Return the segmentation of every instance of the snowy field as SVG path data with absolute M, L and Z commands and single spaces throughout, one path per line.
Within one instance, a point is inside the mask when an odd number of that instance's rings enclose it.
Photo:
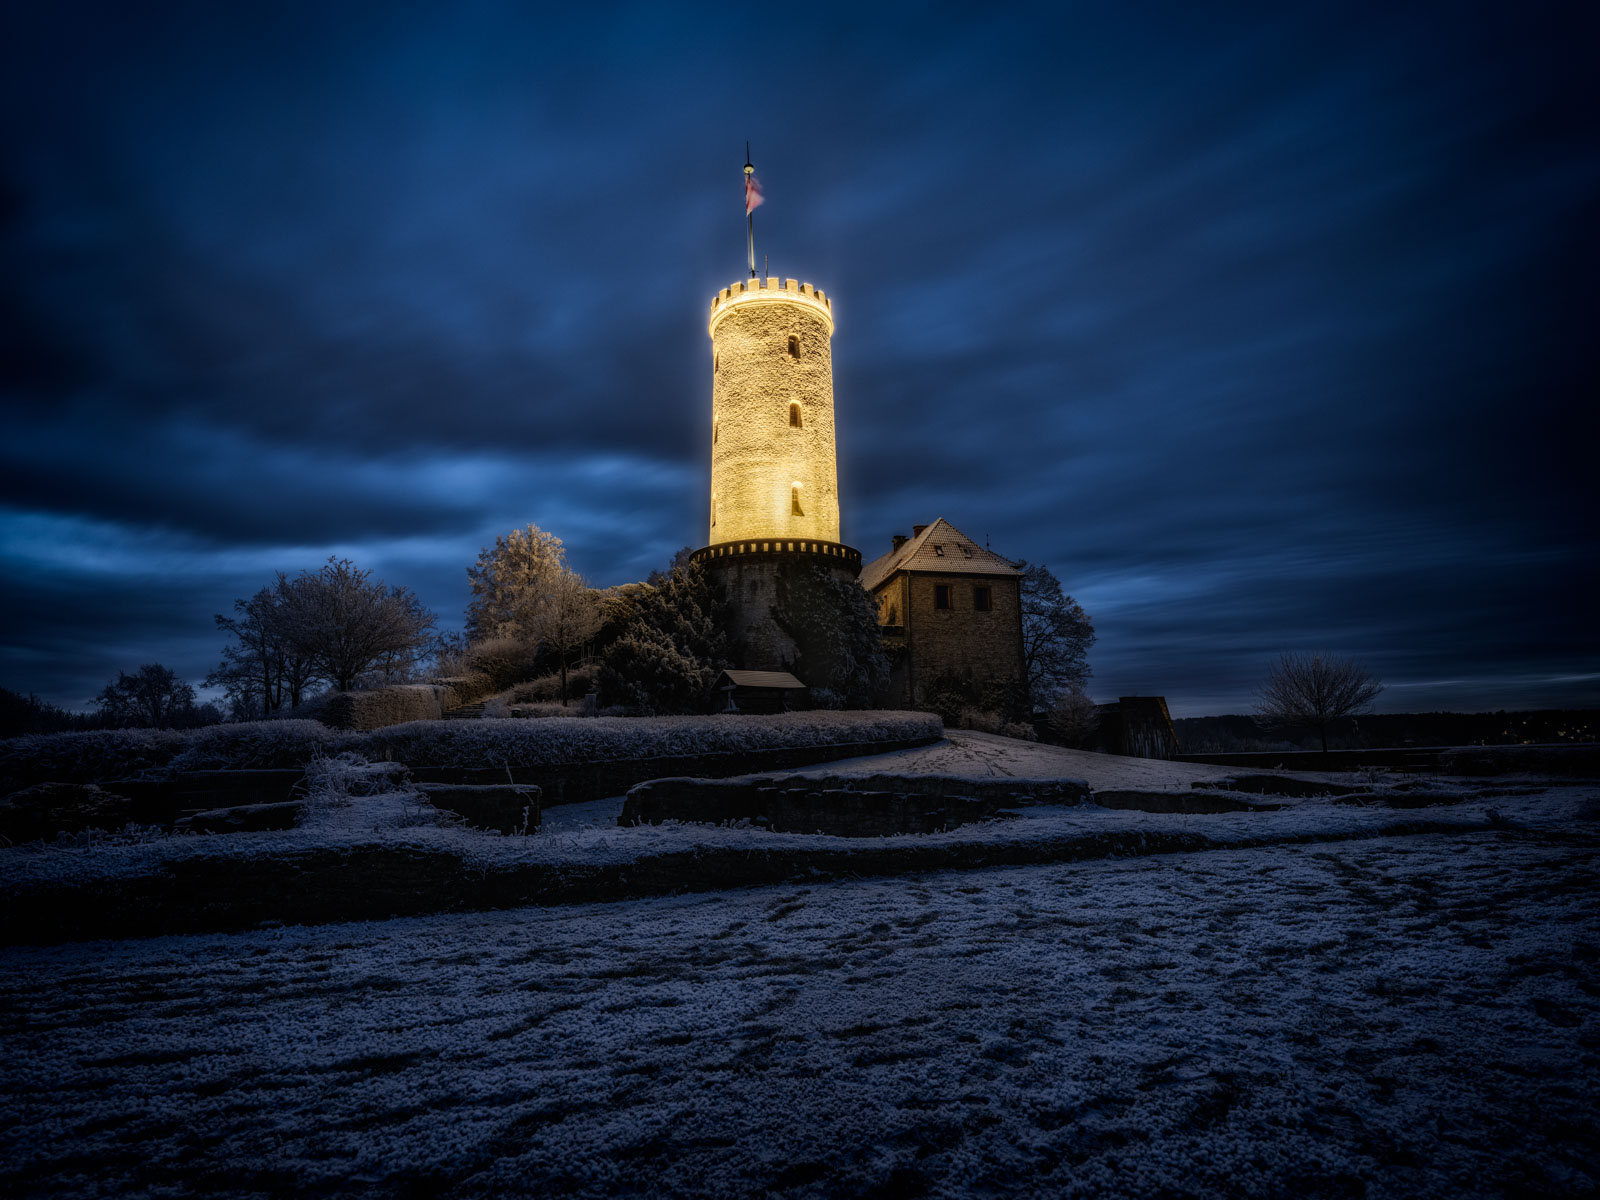
M 1581 1196 L 1600 1187 L 1600 831 L 1591 788 L 1579 814 L 1492 830 L 846 881 L 608 904 L 0 951 L 0 1194 L 13 1195 L 283 1194 L 673 1196 Z

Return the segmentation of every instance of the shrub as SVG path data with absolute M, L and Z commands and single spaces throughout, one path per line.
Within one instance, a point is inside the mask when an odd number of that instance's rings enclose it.
M 1058 693 L 1046 719 L 1048 729 L 1052 737 L 1062 745 L 1077 749 L 1093 749 L 1098 739 L 1099 719 L 1095 704 L 1081 688 L 1070 688 Z
M 1037 734 L 1031 725 L 1020 722 L 1010 721 L 1001 713 L 969 706 L 963 709 L 959 715 L 958 722 L 960 728 L 1031 741 L 1037 740 Z
M 536 647 L 512 638 L 488 638 L 471 646 L 464 657 L 471 673 L 488 677 L 492 691 L 501 691 L 538 674 L 539 658 Z
M 793 640 L 797 649 L 796 675 L 809 685 L 838 694 L 850 708 L 871 708 L 883 698 L 889 686 L 890 663 L 883 649 L 881 628 L 874 602 L 859 582 L 813 563 L 793 563 L 778 574 L 777 605 L 773 614 L 777 623 Z
M 534 765 L 675 756 L 874 741 L 937 738 L 943 733 L 936 718 L 923 712 L 790 712 L 765 716 L 674 716 L 584 719 L 573 716 L 543 720 L 423 721 L 360 735 L 347 735 L 335 745 L 418 767 Z
M 437 685 L 447 688 L 453 695 L 452 707 L 474 704 L 492 695 L 496 690 L 492 679 L 487 675 L 480 672 L 465 673 L 437 677 L 432 681 Z
M 713 701 L 712 687 L 720 671 L 730 665 L 726 635 L 727 609 L 725 599 L 702 565 L 684 560 L 675 562 L 671 569 L 608 603 L 610 624 L 621 631 L 603 652 L 599 686 L 606 703 L 645 713 L 702 713 Z
M 553 672 L 508 688 L 504 699 L 513 704 L 525 704 L 555 701 L 559 704 L 561 689 L 561 678 L 559 672 Z M 581 699 L 586 693 L 595 690 L 599 672 L 597 664 L 586 663 L 568 671 L 567 691 L 570 704 L 575 697 L 581 705 Z
M 375 760 L 393 760 L 413 766 L 471 767 L 557 764 L 939 737 L 942 729 L 931 714 L 902 712 L 819 712 L 729 716 L 618 717 L 609 713 L 594 721 L 577 718 L 568 710 L 567 719 L 532 720 L 420 721 L 366 733 L 333 731 L 312 720 L 279 720 L 216 726 L 194 731 L 108 730 L 27 736 L 0 743 L 0 796 L 40 782 L 98 782 L 129 777 L 147 771 L 294 768 L 349 752 Z

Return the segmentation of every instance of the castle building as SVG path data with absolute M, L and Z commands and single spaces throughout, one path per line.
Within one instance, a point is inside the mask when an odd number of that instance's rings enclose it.
M 894 652 L 893 703 L 916 708 L 926 702 L 928 687 L 947 671 L 981 688 L 985 684 L 1021 684 L 1024 679 L 1020 586 L 1022 571 L 940 518 L 931 524 L 914 526 L 912 536 L 894 535 L 891 551 L 862 568 L 860 579 L 877 604 L 886 646 Z
M 832 302 L 823 291 L 796 279 L 751 278 L 723 289 L 712 301 L 708 326 L 712 347 L 711 487 L 707 546 L 693 553 L 722 583 L 731 607 L 733 651 L 739 668 L 782 671 L 795 662 L 796 646 L 773 618 L 783 575 L 793 564 L 812 563 L 853 578 L 861 569 L 861 554 L 840 542 L 831 351 L 834 322 Z

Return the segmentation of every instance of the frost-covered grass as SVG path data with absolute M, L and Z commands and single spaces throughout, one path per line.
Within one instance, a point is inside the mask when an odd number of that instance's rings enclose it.
M 0 1193 L 22 1195 L 245 1194 L 791 1196 L 1581 1196 L 1599 1187 L 1600 841 L 1591 825 L 1364 841 L 780 887 L 639 902 L 0 952 Z
M 335 731 L 309 720 L 285 720 L 214 726 L 190 731 L 114 730 L 32 735 L 0 741 L 0 794 L 40 781 L 75 782 L 125 778 L 164 768 L 187 770 L 297 767 L 318 755 L 352 751 L 371 757 L 395 756 L 413 766 L 533 766 L 554 763 L 717 753 L 941 736 L 939 718 L 922 712 L 792 712 L 769 716 L 734 716 L 521 720 L 419 721 L 367 733 Z

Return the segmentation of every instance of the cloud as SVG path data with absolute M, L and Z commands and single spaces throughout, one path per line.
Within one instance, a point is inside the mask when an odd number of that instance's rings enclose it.
M 8 686 L 52 687 L 54 656 L 119 660 L 131 646 L 193 657 L 194 595 L 217 608 L 266 570 L 347 552 L 459 612 L 462 568 L 493 534 L 531 520 L 567 538 L 575 563 L 603 584 L 638 577 L 705 532 L 709 296 L 744 270 L 738 165 L 748 136 L 768 190 L 756 237 L 774 272 L 824 285 L 837 304 L 835 355 L 845 535 L 871 555 L 911 524 L 943 515 L 1003 553 L 1049 563 L 1100 620 L 1098 678 L 1233 705 L 1276 648 L 1343 637 L 1415 680 L 1587 678 L 1600 646 L 1575 597 L 1594 561 L 1590 332 L 1600 256 L 1587 214 L 1599 199 L 1579 14 L 1525 21 L 1366 6 L 1219 16 L 1184 5 L 1133 12 L 828 8 L 793 14 L 627 8 L 611 16 L 488 5 L 455 12 L 405 3 L 371 10 L 193 8 L 164 19 L 31 11 L 0 55 L 0 492 L 10 559 L 35 589 L 12 625 Z M 57 587 L 80 630 L 77 650 L 49 612 Z M 93 618 L 96 587 L 127 601 Z

